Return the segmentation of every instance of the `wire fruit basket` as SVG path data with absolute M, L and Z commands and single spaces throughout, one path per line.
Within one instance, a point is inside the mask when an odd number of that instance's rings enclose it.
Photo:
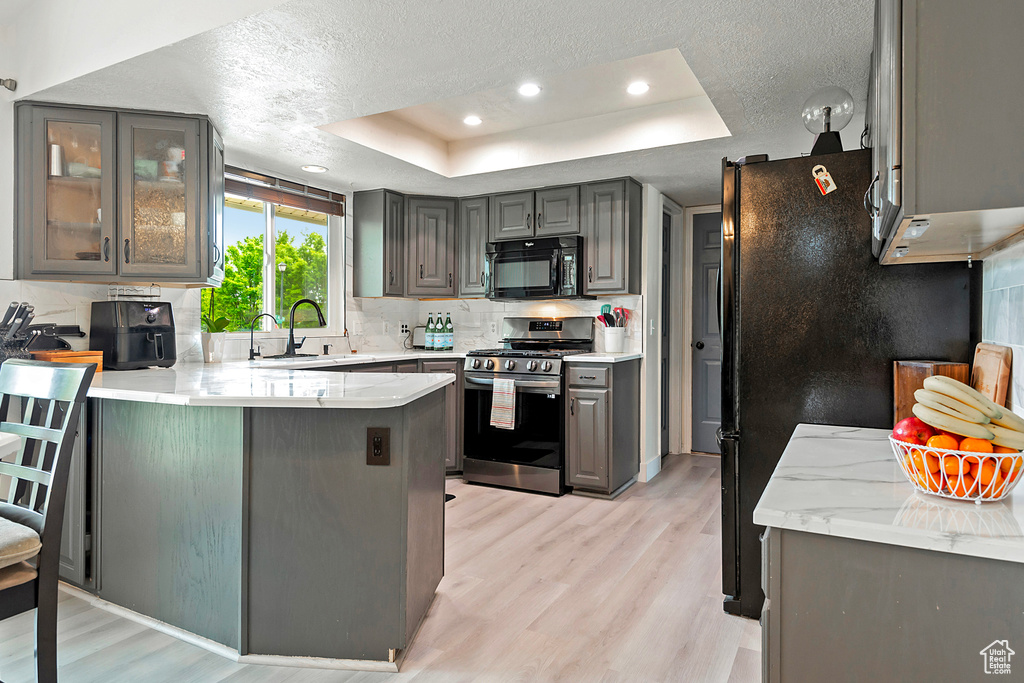
M 1010 494 L 1022 477 L 1024 466 L 1024 453 L 988 453 L 943 449 L 905 442 L 889 437 L 894 454 L 902 472 L 915 488 L 924 493 L 949 499 L 979 503 L 1002 500 Z

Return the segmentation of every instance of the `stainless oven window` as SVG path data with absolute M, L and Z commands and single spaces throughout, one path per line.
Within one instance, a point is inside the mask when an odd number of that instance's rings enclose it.
M 495 462 L 559 469 L 563 466 L 564 404 L 560 393 L 547 393 L 558 390 L 539 387 L 517 387 L 515 428 L 511 430 L 501 429 L 490 426 L 490 416 L 492 400 L 492 386 L 475 384 L 468 375 L 465 385 L 464 450 L 466 457 Z

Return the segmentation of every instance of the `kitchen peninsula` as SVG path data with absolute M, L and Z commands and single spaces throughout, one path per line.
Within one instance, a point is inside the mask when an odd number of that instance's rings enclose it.
M 950 500 L 915 492 L 900 470 L 888 442 L 889 430 L 802 424 L 797 427 L 754 513 L 754 523 L 768 527 L 764 537 L 762 583 L 767 598 L 762 618 L 764 681 L 853 680 L 984 680 L 1000 649 L 1021 648 L 1024 628 L 1024 499 L 1019 488 L 1004 500 L 980 504 Z
M 394 671 L 430 604 L 443 572 L 445 388 L 456 379 L 450 374 L 346 373 L 252 367 L 235 363 L 220 365 L 177 364 L 174 368 L 97 374 L 90 392 L 89 428 L 94 484 L 93 591 L 102 599 L 217 643 L 246 660 L 260 661 L 260 655 L 333 659 L 336 666 Z

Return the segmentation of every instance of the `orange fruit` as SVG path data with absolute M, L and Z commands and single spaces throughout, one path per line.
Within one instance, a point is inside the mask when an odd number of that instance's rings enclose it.
M 993 473 L 989 484 L 980 483 L 979 490 L 984 498 L 989 498 L 996 497 L 1002 495 L 1004 487 L 1001 470 L 993 464 Z M 983 464 L 982 468 L 983 476 L 987 464 Z
M 928 447 L 950 450 L 959 450 L 959 441 L 954 437 L 948 434 L 938 434 L 928 439 L 927 444 Z
M 932 492 L 939 492 L 943 486 L 941 473 L 936 472 L 934 473 L 929 473 L 919 474 L 919 479 L 922 487 Z
M 961 460 L 959 456 L 951 455 L 947 455 L 942 457 L 942 467 L 945 473 L 950 477 L 959 475 L 961 470 Z M 969 472 L 969 467 L 964 466 L 964 469 Z
M 1020 452 L 1018 450 L 1002 446 L 994 445 L 994 449 L 993 452 L 997 454 L 1015 454 Z
M 1020 457 L 1014 457 L 1012 458 L 1004 458 L 1000 465 L 1005 478 L 1010 482 L 1014 481 L 1020 474 L 1022 469 L 1024 469 L 1024 458 Z
M 996 464 L 995 460 L 991 458 L 985 458 L 980 465 L 980 473 L 975 475 L 984 487 L 989 484 L 998 476 L 1000 469 Z M 978 470 L 972 467 L 972 476 Z
M 979 469 L 981 465 L 981 459 L 977 456 L 963 456 L 962 460 L 964 464 L 965 472 L 969 472 L 971 476 L 977 478 Z
M 987 453 L 993 453 L 993 445 L 990 440 L 974 438 L 969 437 L 962 440 L 959 446 L 959 450 L 963 451 Z
M 914 449 L 911 454 L 911 459 L 916 470 L 921 474 L 937 472 L 939 468 L 939 462 L 937 457 L 930 453 L 922 453 L 919 449 Z
M 949 482 L 950 490 L 953 495 L 960 497 L 967 497 L 976 493 L 976 480 L 968 474 L 960 477 L 950 477 Z

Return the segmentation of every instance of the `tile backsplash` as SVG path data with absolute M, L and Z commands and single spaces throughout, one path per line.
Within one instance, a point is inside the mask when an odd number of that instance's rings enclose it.
M 985 342 L 1010 346 L 1014 352 L 1008 403 L 1018 414 L 1024 415 L 1024 243 L 1019 243 L 984 260 L 983 313 L 983 338 Z
M 586 301 L 513 302 L 493 302 L 485 299 L 431 300 L 351 298 L 347 302 L 347 324 L 349 337 L 327 335 L 307 336 L 304 350 L 320 353 L 324 344 L 331 344 L 330 353 L 345 353 L 352 349 L 364 353 L 401 351 L 406 346 L 399 327 L 402 321 L 412 326 L 425 324 L 429 313 L 450 313 L 455 327 L 455 351 L 496 346 L 500 340 L 502 318 L 509 316 L 596 316 L 603 304 L 630 309 L 632 313 L 627 336 L 627 351 L 640 351 L 642 347 L 641 296 L 612 296 Z M 14 280 L 0 280 L 0 304 L 4 309 L 9 301 L 26 301 L 35 305 L 36 321 L 78 325 L 88 334 L 92 301 L 107 299 L 108 285 Z M 200 362 L 202 358 L 200 338 L 200 289 L 168 288 L 160 291 L 160 300 L 171 302 L 177 330 L 176 340 L 178 361 Z M 233 335 L 227 341 L 224 360 L 241 360 L 247 358 L 249 347 L 248 335 Z M 265 356 L 283 352 L 286 341 L 280 333 L 256 337 Z M 76 349 L 88 349 L 88 338 L 69 338 L 69 343 Z M 598 324 L 595 347 L 599 352 L 604 350 L 603 334 Z M 384 333 L 385 322 L 390 326 L 389 335 Z

